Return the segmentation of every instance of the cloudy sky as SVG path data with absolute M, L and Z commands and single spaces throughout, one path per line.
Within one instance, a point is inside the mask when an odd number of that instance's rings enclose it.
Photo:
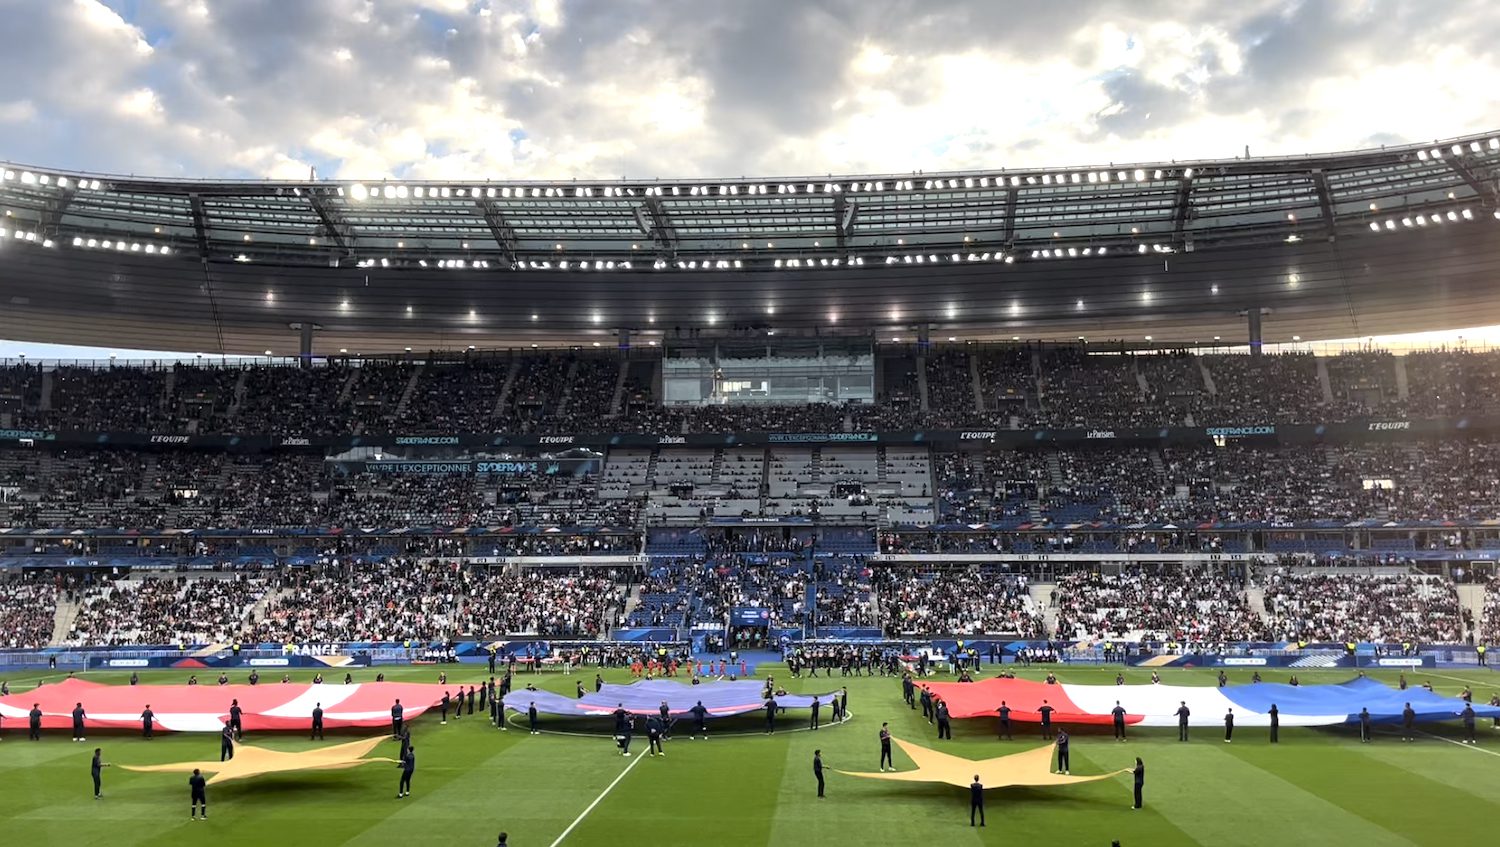
M 1491 0 L 802 0 L 0 0 L 0 161 L 71 169 L 187 177 L 359 178 L 568 178 L 762 176 L 1057 165 L 1333 151 L 1500 129 L 1500 11 Z
M 1075 164 L 1324 151 L 1435 138 L 1500 127 L 1500 17 L 1493 0 L 1171 0 L 1051 0 L 1033 3 L 942 0 L 115 0 L 0 0 L 0 160 L 56 167 L 180 176 L 324 177 L 573 177 L 732 176 Z

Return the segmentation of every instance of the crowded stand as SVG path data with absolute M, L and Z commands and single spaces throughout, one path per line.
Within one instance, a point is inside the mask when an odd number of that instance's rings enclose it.
M 466 358 L 460 361 L 432 361 L 424 367 L 407 402 L 403 407 L 396 428 L 403 432 L 439 434 L 457 432 L 481 432 L 490 429 L 495 408 L 508 371 L 508 363 L 494 360 Z
M 998 349 L 986 349 L 976 356 L 976 365 L 985 412 L 993 417 L 995 421 L 1009 428 L 1015 423 L 1023 423 L 1031 418 L 1030 408 L 1034 407 L 1037 399 L 1037 384 L 1032 350 L 1022 347 L 1006 347 Z
M 1486 583 L 1482 609 L 1483 626 L 1480 635 L 1481 643 L 1493 645 L 1500 649 L 1500 576 L 1494 576 Z
M 1282 353 L 1257 356 L 1239 354 L 1210 354 L 1197 357 L 1213 382 L 1213 392 L 1200 400 L 1201 410 L 1194 415 L 1199 425 L 1244 424 L 1305 423 L 1328 418 L 1320 386 L 1316 358 L 1310 354 Z
M 452 622 L 451 633 L 480 637 L 513 634 L 533 634 L 556 637 L 596 638 L 621 620 L 625 604 L 625 592 L 615 573 L 584 570 L 563 572 L 529 570 L 515 574 L 477 570 L 463 572 L 461 586 L 463 597 Z M 439 631 L 428 636 L 446 634 Z
M 325 436 L 349 432 L 348 412 L 338 404 L 344 389 L 357 374 L 355 369 L 343 362 L 330 361 L 323 365 L 305 368 L 278 366 L 253 366 L 248 369 L 244 396 L 231 423 L 233 432 L 266 434 L 276 436 Z
M 69 645 L 192 644 L 234 641 L 253 626 L 251 611 L 268 593 L 271 583 L 258 577 L 238 576 L 218 578 L 145 578 L 97 582 L 83 590 L 77 601 L 77 612 L 68 629 L 66 641 Z
M 1081 347 L 1057 347 L 1042 352 L 1042 375 L 1040 381 L 1040 408 L 1033 417 L 1032 425 L 1042 427 L 1078 428 L 1103 427 L 1130 427 L 1162 423 L 1163 413 L 1145 404 L 1132 355 L 1094 354 Z
M 48 645 L 52 638 L 58 599 L 58 588 L 50 575 L 0 575 L 0 619 L 5 622 L 0 631 L 0 648 L 38 648 Z
M 1171 425 L 1260 424 L 1329 421 L 1405 413 L 1437 417 L 1490 411 L 1500 383 L 1500 354 L 1459 350 L 1414 353 L 1399 359 L 1385 352 L 1361 351 L 1319 358 L 1301 352 L 1264 355 L 1106 352 L 1083 345 L 974 347 L 937 345 L 919 358 L 904 352 L 884 353 L 875 403 L 767 404 L 664 406 L 651 396 L 651 362 L 569 352 L 398 361 L 333 359 L 310 366 L 56 366 L 47 373 L 32 364 L 0 367 L 0 412 L 15 426 L 105 431 L 230 433 L 311 436 L 358 433 L 488 431 L 551 433 L 594 431 L 681 433 L 685 432 L 903 430 L 916 426 L 958 428 L 968 426 L 1098 428 Z M 928 408 L 922 412 L 920 383 L 926 375 Z M 1324 397 L 1319 366 L 1326 368 L 1330 397 Z M 1401 369 L 1411 396 L 1401 398 Z
M 1262 584 L 1273 636 L 1283 640 L 1330 641 L 1340 643 L 1347 641 L 1393 644 L 1408 641 L 1419 643 L 1460 641 L 1466 630 L 1454 582 L 1443 577 L 1405 573 L 1366 574 L 1295 573 L 1279 569 L 1266 576 Z
M 1500 391 L 1500 351 L 1473 351 L 1458 349 L 1454 350 L 1416 352 L 1404 357 L 1409 394 L 1406 404 L 1412 415 L 1423 417 L 1450 417 L 1473 413 L 1494 413 Z
M 1077 571 L 1062 575 L 1051 596 L 1058 609 L 1056 631 L 1058 639 L 1149 641 L 1195 644 L 1266 640 L 1270 632 L 1258 612 L 1249 607 L 1240 583 L 1211 573 L 1140 571 L 1112 574 Z
M 401 641 L 441 638 L 453 633 L 464 579 L 453 565 L 435 561 L 420 563 L 400 556 L 385 561 L 352 566 L 328 566 L 283 574 L 276 581 L 277 592 L 261 618 L 253 623 L 251 641 L 283 643 L 346 641 Z
M 989 633 L 1011 633 L 1024 637 L 1038 637 L 1044 634 L 1042 611 L 1030 595 L 1028 581 L 1024 576 L 1007 574 L 977 566 L 936 570 L 882 569 L 874 573 L 873 584 L 879 603 L 880 617 L 889 636 L 923 633 L 967 634 Z
M 1349 419 L 1373 414 L 1403 416 L 1405 404 L 1399 401 L 1395 357 L 1387 351 L 1366 350 L 1346 353 L 1326 359 L 1326 363 L 1333 402 L 1332 407 L 1335 414 Z

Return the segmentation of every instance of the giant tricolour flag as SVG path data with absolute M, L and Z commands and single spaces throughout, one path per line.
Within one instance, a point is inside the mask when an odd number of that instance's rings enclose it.
M 598 692 L 586 691 L 582 698 L 574 698 L 546 691 L 518 690 L 505 695 L 503 703 L 507 709 L 525 713 L 533 703 L 540 713 L 578 717 L 605 716 L 622 707 L 629 713 L 644 716 L 657 715 L 662 703 L 667 703 L 670 715 L 683 716 L 697 703 L 702 702 L 709 718 L 733 716 L 764 709 L 763 684 L 757 681 L 717 681 L 693 685 L 667 680 L 651 680 L 622 685 L 606 684 Z M 835 691 L 819 695 L 777 695 L 778 708 L 810 708 L 815 697 L 829 710 Z
M 1116 685 L 1048 684 L 1028 680 L 995 678 L 972 683 L 919 683 L 947 703 L 953 718 L 994 717 L 1003 700 L 1010 707 L 1013 721 L 1039 722 L 1042 703 L 1052 706 L 1054 723 L 1110 724 L 1116 703 L 1125 709 L 1127 723 L 1143 726 L 1177 726 L 1177 710 L 1185 703 L 1191 714 L 1191 726 L 1222 725 L 1225 714 L 1233 709 L 1237 725 L 1269 726 L 1269 709 L 1275 703 L 1283 726 L 1321 726 L 1357 721 L 1360 710 L 1367 708 L 1376 722 L 1398 721 L 1406 703 L 1410 703 L 1420 722 L 1456 719 L 1465 704 L 1461 699 L 1441 696 L 1419 688 L 1402 691 L 1364 677 L 1340 684 L 1295 686 L 1269 683 L 1214 687 L 1143 684 Z M 1476 716 L 1500 718 L 1500 707 L 1475 705 Z
M 71 728 L 74 705 L 81 702 L 86 713 L 86 728 L 140 729 L 142 713 L 149 704 L 159 730 L 217 732 L 228 718 L 231 702 L 237 699 L 243 712 L 242 720 L 245 731 L 286 730 L 307 731 L 315 705 L 323 708 L 325 728 L 387 726 L 392 705 L 400 698 L 405 719 L 412 719 L 439 703 L 445 690 L 458 690 L 439 685 L 406 683 L 317 684 L 268 683 L 256 685 L 110 685 L 73 679 L 0 698 L 0 713 L 10 728 L 25 726 L 34 703 L 43 711 L 43 728 Z

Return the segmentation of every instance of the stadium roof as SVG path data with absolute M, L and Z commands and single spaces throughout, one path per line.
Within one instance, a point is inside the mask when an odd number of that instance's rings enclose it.
M 971 337 L 1140 336 L 1142 326 L 1155 327 L 1162 340 L 1206 340 L 1209 332 L 1233 336 L 1245 308 L 1271 309 L 1269 325 L 1313 339 L 1500 322 L 1500 305 L 1481 288 L 1500 268 L 1496 236 L 1500 133 L 1423 144 L 1325 155 L 953 173 L 685 181 L 193 181 L 85 174 L 17 165 L 0 167 L 0 268 L 10 294 L 0 333 L 17 339 L 256 352 L 267 346 L 288 351 L 288 323 L 312 321 L 325 329 L 324 346 L 394 349 L 568 341 L 616 329 L 774 327 L 896 332 L 921 324 Z

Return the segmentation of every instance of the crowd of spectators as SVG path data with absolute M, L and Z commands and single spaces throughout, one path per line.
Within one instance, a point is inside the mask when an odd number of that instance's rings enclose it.
M 269 581 L 252 575 L 216 578 L 140 578 L 100 581 L 83 590 L 77 601 L 77 611 L 67 630 L 66 642 L 73 645 L 190 644 L 236 641 L 252 627 L 250 612 L 272 587 Z
M 1465 633 L 1465 613 L 1461 615 L 1456 589 L 1452 581 L 1438 576 L 1403 573 L 1392 574 L 1296 573 L 1280 569 L 1267 575 L 1263 582 L 1266 610 L 1272 620 L 1273 636 L 1285 640 L 1398 643 L 1458 642 Z
M 379 640 L 400 642 L 441 638 L 455 633 L 455 617 L 464 583 L 456 565 L 439 561 L 420 562 L 400 556 L 382 562 L 294 571 L 279 576 L 276 586 L 278 593 L 262 619 L 256 622 L 252 640 L 279 643 Z
M 883 568 L 874 573 L 872 580 L 879 604 L 880 617 L 888 635 L 1010 633 L 1025 637 L 1037 637 L 1043 634 L 1043 615 L 1030 594 L 1027 579 L 1022 576 L 1006 574 L 978 566 L 932 570 Z
M 1215 574 L 1187 570 L 1150 572 L 1144 570 L 1115 574 L 1075 571 L 1061 576 L 1051 597 L 1058 610 L 1056 631 L 1059 639 L 1127 640 L 1168 641 L 1183 643 L 1213 643 L 1266 640 L 1270 633 L 1259 613 L 1248 606 L 1241 583 Z
M 52 576 L 4 575 L 0 577 L 0 621 L 4 622 L 0 630 L 0 648 L 36 648 L 45 646 L 51 641 L 58 600 L 58 589 Z
M 1483 625 L 1479 638 L 1495 655 L 1490 658 L 1491 662 L 1500 661 L 1500 576 L 1494 576 L 1486 583 L 1482 610 Z
M 1500 392 L 1500 354 L 1459 349 L 1414 353 L 1399 361 L 1386 351 L 1359 351 L 1318 359 L 1310 354 L 1136 353 L 1095 345 L 1015 345 L 996 347 L 934 346 L 921 358 L 884 354 L 884 378 L 875 403 L 666 407 L 655 402 L 641 372 L 625 378 L 618 415 L 613 415 L 622 362 L 613 356 L 533 351 L 524 355 L 358 361 L 334 359 L 311 366 L 57 366 L 45 399 L 43 371 L 31 365 L 0 366 L 0 411 L 16 427 L 155 432 L 207 432 L 307 436 L 402 430 L 408 432 L 500 431 L 544 434 L 594 431 L 679 432 L 798 431 L 1035 426 L 1077 428 L 1147 427 L 1176 424 L 1239 425 L 1325 421 L 1404 414 L 1443 416 L 1493 411 Z M 1318 362 L 1325 363 L 1332 402 L 1325 401 Z M 920 381 L 925 374 L 929 409 L 920 410 Z M 1409 397 L 1401 397 L 1400 369 L 1405 368 Z
M 595 638 L 621 620 L 625 604 L 625 589 L 616 573 L 585 570 L 570 571 L 526 570 L 518 574 L 495 571 L 469 571 L 464 573 L 462 583 L 463 599 L 453 623 L 456 633 L 481 637 L 515 634 L 533 634 L 555 637 Z

